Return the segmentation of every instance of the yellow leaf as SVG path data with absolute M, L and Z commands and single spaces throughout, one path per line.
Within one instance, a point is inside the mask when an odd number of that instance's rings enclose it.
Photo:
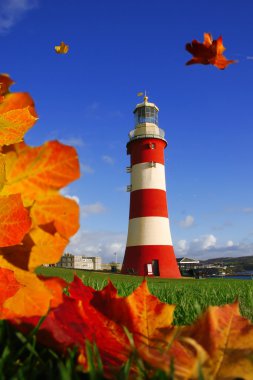
M 17 142 L 22 141 L 24 135 L 34 124 L 38 118 L 34 107 L 34 103 L 32 99 L 29 94 L 25 93 L 12 93 L 6 95 L 3 100 L 0 104 L 0 145 L 9 145 Z
M 68 243 L 68 240 L 61 237 L 58 233 L 54 234 L 49 233 L 45 231 L 40 228 L 34 228 L 26 235 L 21 244 L 15 246 L 2 248 L 0 250 L 0 257 L 5 260 L 1 266 L 4 267 L 9 268 L 9 264 L 10 265 L 14 266 L 19 269 L 33 271 L 37 267 L 43 264 L 47 264 L 54 263 L 58 262 L 65 248 Z M 8 266 L 5 266 L 7 262 Z
M 49 264 L 58 262 L 65 248 L 69 241 L 62 237 L 57 233 L 53 235 L 44 231 L 40 228 L 36 228 L 30 231 L 30 236 L 34 243 L 34 245 L 30 253 L 29 262 L 28 267 L 30 271 L 34 269 L 42 264 Z
M 55 46 L 55 49 L 56 53 L 61 54 L 66 54 L 69 50 L 69 45 L 67 45 L 63 42 L 61 42 L 60 46 Z
M 53 223 L 56 231 L 61 235 L 66 238 L 70 237 L 76 233 L 79 227 L 78 218 L 79 220 L 79 206 L 74 200 L 66 198 L 58 194 L 51 194 L 53 195 L 46 196 L 36 200 L 31 208 L 30 214 L 33 221 L 34 226 L 44 225 L 49 223 Z
M 30 147 L 23 143 L 12 146 L 12 150 L 7 151 L 5 155 L 6 171 L 6 184 L 1 194 L 21 193 L 23 201 L 26 206 L 32 204 L 34 200 L 41 196 L 60 189 L 79 177 L 80 173 L 79 168 L 78 156 L 74 148 L 60 143 L 56 141 L 50 141 L 39 147 Z
M 24 271 L 19 271 L 15 270 L 15 277 L 18 283 L 22 285 L 21 287 L 14 296 L 6 300 L 3 306 L 11 312 L 17 316 L 24 316 L 28 317 L 35 316 L 41 316 L 46 314 L 49 308 L 50 303 L 52 296 L 50 291 L 44 284 L 36 275 L 36 274 Z
M 206 350 L 210 357 L 208 364 L 204 368 L 208 375 L 207 379 L 228 379 L 241 378 L 245 380 L 252 380 L 253 368 L 253 326 L 250 321 L 240 315 L 239 306 L 238 302 L 222 306 L 210 306 L 204 314 L 199 318 L 194 325 L 185 327 L 182 332 L 182 336 L 188 336 L 192 338 Z

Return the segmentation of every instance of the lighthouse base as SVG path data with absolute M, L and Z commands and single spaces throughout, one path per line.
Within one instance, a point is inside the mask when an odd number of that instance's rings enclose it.
M 181 276 L 176 260 L 174 252 L 173 246 L 159 246 L 146 245 L 142 246 L 136 246 L 126 247 L 124 259 L 121 272 L 123 274 L 130 274 L 142 276 L 158 276 L 162 278 L 180 278 Z

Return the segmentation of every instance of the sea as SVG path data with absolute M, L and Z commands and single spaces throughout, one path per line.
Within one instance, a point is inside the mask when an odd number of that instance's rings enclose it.
M 212 278 L 232 279 L 249 280 L 253 280 L 253 271 L 246 271 L 244 272 L 239 272 L 233 275 L 222 275 L 208 276 L 209 279 Z

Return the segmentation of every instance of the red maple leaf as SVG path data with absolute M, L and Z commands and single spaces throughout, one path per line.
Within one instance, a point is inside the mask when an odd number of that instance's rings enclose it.
M 234 60 L 228 60 L 223 54 L 225 47 L 223 46 L 222 35 L 217 40 L 213 40 L 211 33 L 204 33 L 204 42 L 202 43 L 194 39 L 191 43 L 187 43 L 185 47 L 187 51 L 193 55 L 193 58 L 186 63 L 186 65 L 198 64 L 202 64 L 206 65 L 211 64 L 215 66 L 220 69 L 225 69 L 229 64 L 237 62 Z

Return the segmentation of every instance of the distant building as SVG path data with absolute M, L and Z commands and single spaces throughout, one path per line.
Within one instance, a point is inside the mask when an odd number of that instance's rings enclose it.
M 107 271 L 111 271 L 112 269 L 112 267 L 116 267 L 116 270 L 120 271 L 122 267 L 122 263 L 103 263 L 101 266 L 102 270 Z
M 222 274 L 223 275 L 225 274 L 227 267 L 228 266 L 223 266 L 222 263 L 207 263 L 205 262 L 185 257 L 181 257 L 176 259 L 181 273 L 184 276 L 193 276 L 197 278 L 204 276 L 209 276 Z
M 185 257 L 181 257 L 176 259 L 178 264 L 179 268 L 184 269 L 194 269 L 199 267 L 200 265 L 200 261 L 198 260 L 193 259 Z
M 102 268 L 102 261 L 101 257 L 91 257 L 75 255 L 69 253 L 65 253 L 61 258 L 61 260 L 57 263 L 56 267 L 71 268 L 76 269 L 97 270 L 101 270 Z
M 192 259 L 192 258 L 185 257 L 181 257 L 176 259 L 180 271 L 183 277 L 184 276 L 193 276 L 196 270 L 197 270 L 202 266 L 199 260 Z

